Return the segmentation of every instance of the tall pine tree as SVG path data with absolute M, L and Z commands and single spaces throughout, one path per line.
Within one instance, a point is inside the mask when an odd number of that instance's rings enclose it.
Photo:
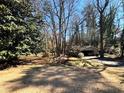
M 31 4 L 30 0 L 1 0 L 0 3 L 0 59 L 8 60 L 12 60 L 13 58 L 17 58 L 17 56 L 21 54 L 25 54 L 31 52 L 36 52 L 34 51 L 33 51 L 38 45 L 40 41 L 40 33 L 37 29 L 38 26 L 36 22 L 36 17 L 34 17 L 32 4 Z M 32 48 L 32 46 L 35 46 L 35 48 Z

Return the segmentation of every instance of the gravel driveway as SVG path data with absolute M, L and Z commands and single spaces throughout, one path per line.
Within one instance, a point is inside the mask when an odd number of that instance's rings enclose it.
M 121 88 L 121 84 L 116 86 L 120 86 L 120 88 L 115 86 L 116 84 L 113 83 L 108 81 L 104 78 L 101 75 L 101 74 L 96 71 L 92 69 L 84 69 L 86 68 L 81 69 L 74 67 L 59 66 L 55 66 L 31 65 L 28 65 L 24 66 L 20 66 L 16 68 L 11 68 L 7 70 L 1 71 L 0 72 L 0 93 L 124 93 L 124 92 Z

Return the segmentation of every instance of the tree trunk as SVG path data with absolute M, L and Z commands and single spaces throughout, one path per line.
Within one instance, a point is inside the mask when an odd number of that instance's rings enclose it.
M 104 57 L 104 53 L 103 40 L 104 27 L 102 26 L 104 25 L 103 22 L 103 14 L 101 12 L 100 17 L 100 58 L 103 58 Z
M 121 40 L 121 56 L 123 59 L 124 55 L 124 30 L 122 31 Z

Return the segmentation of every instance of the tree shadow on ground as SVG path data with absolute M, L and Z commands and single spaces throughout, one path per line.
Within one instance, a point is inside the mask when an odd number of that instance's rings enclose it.
M 30 86 L 40 88 L 38 89 L 42 90 L 46 89 L 49 90 L 49 93 L 123 93 L 122 91 L 109 84 L 109 82 L 104 79 L 101 75 L 94 70 L 82 69 L 77 68 L 73 67 L 56 66 L 52 66 L 46 65 L 48 66 L 34 67 L 33 67 L 30 69 L 22 72 L 22 74 L 26 74 L 20 78 L 13 80 L 7 82 L 8 86 L 8 89 L 10 89 L 10 93 L 14 92 L 19 90 L 28 88 Z M 47 87 L 51 86 L 50 87 L 50 88 Z M 42 91 L 41 93 L 43 93 Z

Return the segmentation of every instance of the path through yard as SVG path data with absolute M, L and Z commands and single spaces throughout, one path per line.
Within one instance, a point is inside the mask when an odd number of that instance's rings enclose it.
M 6 70 L 0 71 L 0 93 L 124 93 L 124 88 L 123 84 L 118 84 L 111 82 L 104 78 L 103 77 L 101 74 L 96 71 L 92 69 L 80 69 L 75 67 L 63 66 L 58 66 L 40 65 L 23 65 L 25 66 L 20 66 L 16 68 L 11 68 Z

